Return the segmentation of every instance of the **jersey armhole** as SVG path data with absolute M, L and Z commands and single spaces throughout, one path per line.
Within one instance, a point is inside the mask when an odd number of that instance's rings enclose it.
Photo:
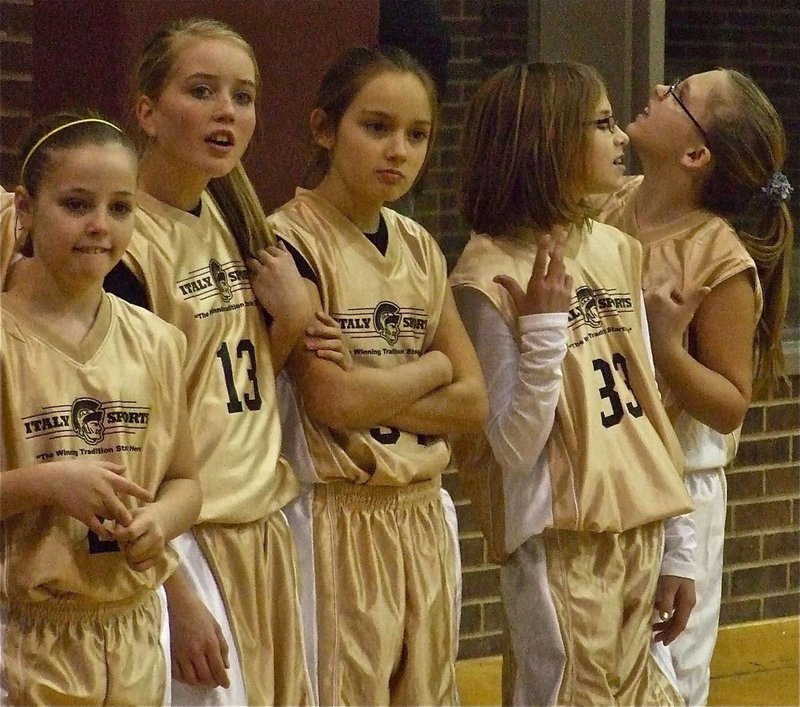
M 128 265 L 120 260 L 112 269 L 105 278 L 104 283 L 104 290 L 113 294 L 130 303 L 152 311 L 148 298 L 146 289 Z

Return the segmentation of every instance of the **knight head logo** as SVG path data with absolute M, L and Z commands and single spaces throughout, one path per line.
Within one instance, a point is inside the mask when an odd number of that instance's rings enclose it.
M 228 282 L 228 277 L 219 262 L 212 258 L 209 262 L 209 271 L 223 301 L 228 302 L 234 297 L 230 286 Z
M 593 290 L 589 287 L 585 286 L 581 286 L 576 289 L 576 295 L 578 299 L 578 305 L 583 313 L 584 319 L 591 327 L 599 328 L 601 325 L 597 301 Z
M 387 301 L 383 301 L 376 306 L 374 313 L 374 323 L 377 333 L 388 343 L 393 345 L 398 341 L 400 332 L 400 308 L 395 303 Z
M 99 401 L 91 398 L 78 398 L 73 402 L 71 410 L 71 419 L 72 427 L 78 437 L 90 444 L 95 445 L 104 439 L 105 429 L 103 423 L 105 414 Z

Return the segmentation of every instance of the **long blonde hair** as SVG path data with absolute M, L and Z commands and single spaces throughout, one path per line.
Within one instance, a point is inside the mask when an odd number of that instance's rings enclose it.
M 257 91 L 261 90 L 261 79 L 254 51 L 249 43 L 229 25 L 216 20 L 205 18 L 178 19 L 166 25 L 150 37 L 144 48 L 136 70 L 137 96 L 145 95 L 157 102 L 169 78 L 181 49 L 188 41 L 219 40 L 229 42 L 245 51 L 253 62 Z M 255 190 L 240 161 L 229 174 L 209 180 L 208 189 L 219 208 L 244 258 L 249 258 L 256 250 L 275 243 L 275 238 Z M 146 136 L 139 130 L 140 150 L 146 148 Z
M 717 104 L 712 124 L 707 128 L 707 140 L 712 156 L 711 174 L 704 184 L 701 196 L 702 205 L 731 223 L 756 264 L 764 298 L 764 307 L 757 328 L 754 346 L 755 363 L 754 378 L 756 394 L 773 392 L 785 375 L 781 338 L 788 303 L 791 256 L 794 228 L 787 202 L 789 194 L 779 189 L 787 149 L 784 128 L 776 110 L 761 89 L 747 76 L 737 71 L 724 69 L 730 80 L 734 100 Z

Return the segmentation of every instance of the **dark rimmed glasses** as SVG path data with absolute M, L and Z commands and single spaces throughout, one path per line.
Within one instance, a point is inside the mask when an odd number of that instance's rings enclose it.
M 677 90 L 678 86 L 682 83 L 683 79 L 677 77 L 667 89 L 667 94 L 672 96 L 687 116 L 700 132 L 707 142 L 707 134 L 701 125 L 692 114 L 679 96 Z
M 586 125 L 595 125 L 598 129 L 614 134 L 617 124 L 617 122 L 613 116 L 608 116 L 603 118 L 591 120 L 585 122 Z

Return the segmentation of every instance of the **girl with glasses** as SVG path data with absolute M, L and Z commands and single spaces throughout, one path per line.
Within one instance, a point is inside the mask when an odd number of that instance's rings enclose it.
M 685 632 L 668 646 L 686 704 L 705 704 L 708 695 L 710 662 L 716 639 L 720 607 L 726 502 L 725 468 L 734 458 L 742 422 L 753 396 L 777 391 L 783 374 L 781 331 L 786 312 L 793 226 L 787 203 L 792 190 L 782 170 L 787 151 L 782 123 L 770 101 L 751 79 L 737 71 L 719 69 L 655 87 L 645 108 L 626 129 L 643 165 L 643 176 L 630 178 L 618 192 L 599 200 L 600 218 L 639 239 L 644 251 L 643 277 L 657 373 L 665 404 L 686 457 L 687 483 L 696 508 L 689 516 L 695 527 L 698 547 L 694 563 L 689 556 L 670 566 L 673 573 L 687 572 L 695 564 L 697 604 Z
M 624 175 L 623 150 L 629 139 L 615 124 L 603 81 L 592 67 L 570 63 L 515 64 L 493 75 L 479 88 L 469 109 L 462 152 L 462 209 L 473 233 L 451 277 L 456 299 L 480 359 L 489 392 L 490 412 L 483 434 L 457 441 L 458 468 L 501 568 L 501 588 L 513 649 L 513 704 L 681 704 L 676 688 L 649 655 L 657 587 L 668 579 L 682 588 L 679 620 L 691 611 L 692 583 L 690 579 L 659 577 L 664 542 L 670 553 L 680 553 L 691 540 L 691 530 L 665 532 L 665 521 L 691 508 L 680 474 L 680 450 L 659 397 L 651 365 L 641 287 L 641 247 L 624 233 L 590 219 L 587 195 L 619 187 Z M 655 640 L 668 640 L 682 630 L 678 619 L 659 628 Z

